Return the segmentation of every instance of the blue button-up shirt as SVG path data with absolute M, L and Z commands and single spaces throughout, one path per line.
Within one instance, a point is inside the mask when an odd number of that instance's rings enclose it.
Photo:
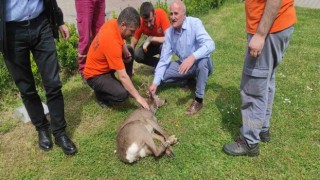
M 44 5 L 43 0 L 7 0 L 6 3 L 6 22 L 13 21 L 21 21 L 30 20 L 35 18 L 39 16 L 44 10 Z
M 173 53 L 174 53 L 179 57 L 179 61 L 183 61 L 192 54 L 193 54 L 197 61 L 198 60 L 204 58 L 210 58 L 211 53 L 215 50 L 215 45 L 213 41 L 205 29 L 200 19 L 192 17 L 185 17 L 181 30 L 181 32 L 176 31 L 172 26 L 166 31 L 165 36 L 165 40 L 162 49 L 160 59 L 155 71 L 155 76 L 153 82 L 154 84 L 159 85 L 169 64 L 171 61 Z

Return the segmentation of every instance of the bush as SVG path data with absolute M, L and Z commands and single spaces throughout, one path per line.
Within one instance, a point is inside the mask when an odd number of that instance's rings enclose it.
M 187 15 L 189 16 L 202 15 L 206 13 L 211 9 L 217 8 L 221 6 L 224 2 L 226 0 L 186 0 L 184 1 L 187 8 Z
M 74 24 L 68 25 L 70 24 L 65 24 L 69 27 L 70 33 L 70 39 L 68 40 L 64 40 L 60 38 L 60 40 L 56 42 L 56 45 L 58 54 L 58 58 L 61 68 L 62 73 L 68 77 L 74 75 L 77 71 L 78 65 L 77 60 L 78 54 L 77 50 L 78 42 L 78 34 L 76 30 L 76 28 Z
M 4 95 L 6 94 L 5 91 L 10 90 L 12 90 L 14 86 L 14 84 L 7 68 L 5 64 L 4 58 L 3 57 L 1 53 L 0 55 L 0 91 L 1 93 L 0 98 Z
M 155 3 L 154 8 L 160 8 L 164 9 L 168 16 L 169 16 L 169 11 L 170 13 L 169 9 L 169 5 L 167 4 L 167 0 L 166 0 L 163 2 L 162 2 L 159 0 L 157 0 L 156 5 Z

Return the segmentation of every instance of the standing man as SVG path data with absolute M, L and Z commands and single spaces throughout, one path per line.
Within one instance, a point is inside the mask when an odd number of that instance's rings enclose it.
M 124 101 L 128 98 L 129 92 L 137 101 L 137 102 L 145 108 L 150 109 L 144 98 L 142 98 L 134 86 L 130 78 L 132 74 L 133 56 L 133 48 L 128 49 L 125 40 L 129 38 L 134 34 L 136 29 L 140 26 L 140 21 L 138 12 L 133 7 L 128 7 L 121 11 L 118 19 L 112 19 L 105 22 L 91 44 L 89 50 L 87 60 L 84 71 L 84 76 L 88 84 L 94 91 L 98 102 L 103 106 L 109 106 L 113 104 L 111 103 Z M 118 78 L 114 77 L 117 72 Z
M 152 3 L 148 2 L 143 2 L 140 8 L 141 26 L 136 31 L 131 41 L 131 45 L 134 50 L 142 34 L 144 34 L 148 36 L 143 45 L 140 46 L 135 52 L 134 58 L 138 63 L 142 63 L 152 67 L 156 67 L 159 61 L 159 58 L 153 56 L 160 54 L 161 52 L 162 45 L 164 41 L 164 37 L 165 31 L 170 27 L 170 22 L 166 13 L 163 9 L 160 8 L 154 9 Z
M 3 32 L 0 35 L 0 49 L 4 56 L 6 65 L 15 83 L 19 89 L 23 102 L 34 126 L 38 132 L 39 142 L 39 146 L 42 150 L 49 151 L 53 146 L 51 138 L 51 130 L 55 138 L 55 143 L 62 148 L 65 154 L 73 154 L 77 152 L 77 148 L 67 135 L 65 129 L 67 125 L 64 113 L 64 102 L 61 90 L 62 86 L 59 75 L 59 68 L 54 40 L 59 38 L 58 29 L 64 39 L 69 39 L 69 30 L 64 24 L 62 11 L 57 5 L 56 0 L 36 0 L 30 1 L 10 0 L 0 0 L 0 28 Z M 31 68 L 30 56 L 30 52 L 32 53 L 42 78 L 51 119 L 50 123 L 46 118 L 40 97 L 37 92 L 34 79 Z
M 164 44 L 162 50 L 160 60 L 155 71 L 155 76 L 152 84 L 149 88 L 149 92 L 155 93 L 159 84 L 162 82 L 167 83 L 186 81 L 192 78 L 196 78 L 196 95 L 191 105 L 186 112 L 187 115 L 192 115 L 197 113 L 203 106 L 203 100 L 208 76 L 213 72 L 213 63 L 210 56 L 215 48 L 213 41 L 206 31 L 200 19 L 191 17 L 186 17 L 186 9 L 185 5 L 182 1 L 178 0 L 172 3 L 170 7 L 170 14 L 171 24 L 170 28 L 166 31 Z M 179 60 L 171 63 L 171 59 L 174 52 L 178 56 Z
M 105 0 L 75 0 L 75 4 L 77 16 L 77 27 L 79 36 L 78 45 L 78 71 L 80 74 L 84 83 L 86 83 L 86 82 L 83 76 L 83 72 L 86 60 L 88 50 L 91 42 L 98 32 L 100 28 L 104 23 L 105 19 Z
M 243 155 L 254 156 L 259 155 L 259 141 L 268 142 L 270 139 L 270 120 L 275 91 L 275 74 L 276 68 L 281 62 L 284 55 L 285 51 L 289 44 L 290 37 L 294 30 L 293 25 L 296 21 L 295 9 L 293 0 L 265 0 L 263 1 L 245 0 L 246 14 L 247 47 L 240 87 L 240 91 L 242 103 L 241 107 L 242 119 L 243 124 L 240 130 L 241 134 L 234 142 L 224 145 L 224 152 L 230 155 L 237 156 Z

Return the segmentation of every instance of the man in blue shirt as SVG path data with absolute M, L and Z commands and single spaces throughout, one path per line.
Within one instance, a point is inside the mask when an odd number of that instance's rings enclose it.
M 6 65 L 14 81 L 20 92 L 22 100 L 34 126 L 38 132 L 39 146 L 42 150 L 48 151 L 53 148 L 53 143 L 51 139 L 51 131 L 55 138 L 55 143 L 62 148 L 65 154 L 73 154 L 77 152 L 77 148 L 67 135 L 65 131 L 67 124 L 64 115 L 64 102 L 61 90 L 62 84 L 59 77 L 59 69 L 56 49 L 54 42 L 54 38 L 59 38 L 58 30 L 64 39 L 69 39 L 69 30 L 64 24 L 63 19 L 63 15 L 55 0 L 34 0 L 30 1 L 12 0 L 0 0 L 0 51 L 4 56 Z M 30 52 L 32 53 L 42 78 L 42 82 L 46 93 L 46 98 L 51 120 L 50 123 L 45 116 L 41 100 L 37 92 L 31 67 Z
M 165 39 L 161 53 L 160 60 L 155 71 L 155 76 L 152 84 L 149 88 L 149 93 L 155 93 L 160 82 L 167 83 L 172 83 L 185 81 L 196 78 L 196 85 L 195 98 L 186 112 L 187 115 L 192 115 L 197 113 L 203 106 L 203 100 L 208 76 L 213 72 L 213 63 L 210 56 L 215 48 L 214 42 L 206 31 L 200 19 L 192 17 L 186 17 L 186 9 L 185 4 L 181 1 L 174 1 L 170 7 L 170 13 L 171 25 L 165 34 Z M 171 62 L 172 56 L 174 53 L 178 56 L 179 60 Z

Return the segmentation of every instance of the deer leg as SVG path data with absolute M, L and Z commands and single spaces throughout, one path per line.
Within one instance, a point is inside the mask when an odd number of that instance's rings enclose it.
M 165 151 L 166 155 L 170 157 L 171 158 L 175 157 L 174 156 L 173 150 L 171 144 L 175 143 L 174 142 L 166 141 L 165 140 L 163 136 L 153 133 L 152 136 L 153 139 L 155 139 L 159 140 L 162 144 L 162 145 L 166 147 Z M 169 140 L 171 136 L 172 137 L 171 135 L 169 138 Z
M 152 153 L 153 154 L 157 157 L 158 157 L 163 154 L 167 147 L 164 145 L 157 146 L 153 140 L 153 134 L 152 137 L 145 139 L 145 146 L 147 146 L 148 150 L 146 150 L 146 152 L 150 150 Z
M 169 136 L 167 132 L 168 131 L 166 131 L 160 127 L 158 123 L 157 124 L 157 120 L 156 117 L 153 117 L 153 119 L 147 121 L 157 132 L 165 138 L 165 140 L 167 140 Z

